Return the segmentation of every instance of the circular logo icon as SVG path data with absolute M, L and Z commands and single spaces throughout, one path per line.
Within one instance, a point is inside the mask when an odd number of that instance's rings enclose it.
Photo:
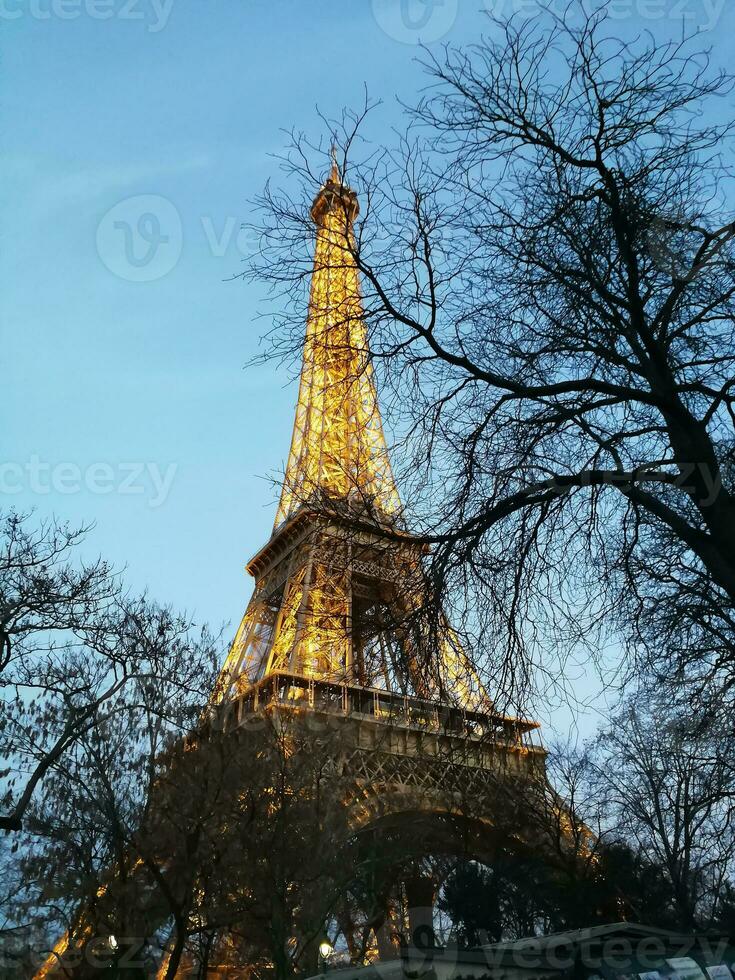
M 376 22 L 386 35 L 399 42 L 408 44 L 431 43 L 444 37 L 456 21 L 459 0 L 372 0 L 372 9 Z
M 689 222 L 684 216 L 673 213 L 657 216 L 651 221 L 647 234 L 647 242 L 648 252 L 655 267 L 661 272 L 675 280 L 690 282 L 696 278 L 703 268 L 702 264 L 691 263 L 690 248 L 686 232 Z
M 162 278 L 174 268 L 181 254 L 183 239 L 182 222 L 178 211 L 169 199 L 156 195 L 138 195 L 119 202 L 105 214 L 98 225 L 96 237 L 97 251 L 104 265 L 115 275 L 124 280 L 135 282 L 149 282 Z

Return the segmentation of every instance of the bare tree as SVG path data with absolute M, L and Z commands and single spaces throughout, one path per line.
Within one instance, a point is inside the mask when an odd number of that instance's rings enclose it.
M 29 516 L 11 512 L 2 519 L 0 626 L 2 657 L 0 663 L 4 712 L 0 724 L 3 740 L 3 754 L 12 755 L 19 739 L 33 738 L 31 733 L 25 732 L 12 720 L 21 714 L 28 718 L 35 710 L 30 692 L 52 684 L 52 663 L 59 636 L 66 638 L 83 624 L 111 607 L 120 595 L 119 585 L 108 565 L 101 561 L 76 569 L 70 562 L 71 554 L 83 539 L 86 530 L 51 524 L 32 525 Z M 19 797 L 12 798 L 12 780 L 2 809 L 12 806 L 11 813 L 0 815 L 0 827 L 19 830 L 23 813 L 35 788 L 49 766 L 72 742 L 96 708 L 92 707 L 86 714 L 70 713 L 54 742 L 38 754 Z M 97 696 L 103 701 L 106 695 L 104 688 Z
M 733 752 L 732 733 L 716 723 L 698 724 L 691 714 L 672 711 L 667 699 L 646 693 L 625 703 L 600 736 L 594 758 L 593 788 L 604 805 L 608 825 L 616 835 L 650 858 L 661 869 L 671 885 L 674 915 L 680 928 L 711 927 L 720 917 L 731 892 L 735 861 L 735 787 L 730 760 Z
M 363 208 L 355 238 L 344 241 L 361 270 L 371 347 L 404 449 L 407 521 L 434 549 L 430 567 L 436 587 L 450 595 L 474 631 L 475 648 L 498 691 L 522 693 L 534 671 L 556 681 L 563 673 L 560 657 L 586 638 L 593 650 L 600 626 L 620 629 L 630 651 L 728 692 L 735 683 L 733 435 L 733 234 L 729 160 L 732 123 L 719 121 L 717 100 L 732 91 L 732 77 L 713 71 L 691 41 L 660 45 L 646 35 L 627 45 L 599 11 L 580 23 L 561 19 L 492 23 L 495 39 L 426 59 L 428 94 L 407 112 L 406 134 L 392 151 L 361 141 L 366 109 L 333 125 L 345 178 L 357 191 Z M 325 171 L 319 151 L 297 132 L 283 167 L 302 190 L 292 194 L 267 189 L 262 199 L 262 250 L 251 272 L 294 300 L 270 337 L 267 356 L 295 349 L 312 232 L 307 206 Z
M 9 514 L 3 519 L 0 561 L 0 618 L 4 653 L 1 686 L 3 711 L 0 720 L 1 749 L 5 762 L 0 828 L 18 830 L 36 792 L 52 769 L 62 764 L 65 753 L 119 711 L 127 709 L 130 690 L 144 707 L 150 691 L 165 678 L 173 685 L 169 704 L 160 703 L 161 710 L 175 715 L 183 699 L 205 703 L 213 680 L 214 642 L 205 631 L 195 638 L 188 620 L 141 597 L 128 596 L 108 564 L 100 560 L 87 565 L 74 559 L 86 531 L 52 523 L 33 524 L 30 515 Z
M 22 886 L 11 902 L 15 922 L 29 919 L 69 936 L 56 950 L 54 971 L 82 977 L 104 963 L 155 965 L 161 958 L 160 976 L 173 979 L 183 966 L 205 970 L 207 962 L 254 969 L 281 978 L 317 968 L 317 948 L 330 926 L 334 910 L 356 874 L 358 855 L 347 824 L 343 781 L 334 769 L 338 737 L 331 731 L 314 732 L 297 715 L 264 713 L 248 718 L 242 727 L 224 729 L 205 721 L 194 703 L 173 723 L 154 702 L 171 698 L 173 686 L 162 679 L 145 706 L 134 701 L 81 738 L 48 778 L 43 800 L 34 802 L 27 821 L 33 836 L 20 847 L 16 861 Z
M 251 716 L 240 730 L 225 736 L 236 746 L 238 779 L 231 787 L 229 801 L 219 818 L 223 852 L 219 873 L 211 878 L 204 902 L 208 927 L 233 938 L 241 962 L 258 963 L 275 977 L 284 978 L 318 968 L 317 948 L 326 931 L 334 909 L 356 873 L 347 812 L 347 784 L 335 761 L 339 758 L 339 733 L 335 730 L 316 730 L 297 712 L 274 712 Z
M 43 948 L 57 950 L 60 970 L 82 976 L 102 954 L 109 962 L 145 950 L 182 890 L 180 877 L 164 878 L 175 854 L 185 860 L 189 837 L 172 837 L 152 851 L 150 826 L 161 802 L 161 786 L 175 750 L 200 723 L 203 695 L 199 683 L 210 687 L 217 676 L 211 637 L 191 629 L 169 611 L 142 600 L 127 604 L 116 620 L 108 618 L 90 653 L 97 652 L 104 640 L 116 664 L 136 664 L 123 682 L 92 711 L 62 751 L 48 758 L 41 791 L 32 795 L 25 810 L 24 833 L 17 836 L 2 873 L 19 884 L 5 900 L 4 913 L 11 922 L 29 924 L 37 959 Z M 205 790 L 206 782 L 199 771 L 197 783 L 188 782 L 190 816 Z M 15 757 L 24 749 L 31 752 L 44 736 L 34 734 L 26 741 L 16 736 Z M 82 697 L 89 693 L 83 684 L 88 675 L 77 670 L 66 675 Z M 57 705 L 44 708 L 43 723 L 52 731 L 57 721 Z M 14 715 L 11 723 L 22 730 L 26 715 Z M 121 937 L 107 946 L 108 937 Z M 136 936 L 137 948 L 129 947 Z

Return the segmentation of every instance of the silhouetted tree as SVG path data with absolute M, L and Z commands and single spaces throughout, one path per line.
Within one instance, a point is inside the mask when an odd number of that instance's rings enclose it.
M 718 921 L 722 902 L 727 902 L 735 870 L 735 792 L 730 761 L 733 751 L 732 732 L 717 722 L 698 723 L 695 708 L 685 714 L 672 709 L 665 696 L 645 691 L 625 703 L 600 735 L 593 759 L 593 789 L 601 796 L 609 821 L 621 839 L 629 843 L 635 854 L 645 854 L 650 864 L 658 869 L 671 888 L 669 917 L 681 928 L 710 927 Z
M 729 161 L 732 124 L 707 115 L 709 104 L 732 91 L 732 76 L 714 72 L 691 42 L 657 44 L 649 35 L 627 44 L 600 10 L 580 22 L 574 17 L 492 23 L 493 34 L 464 49 L 446 48 L 438 60 L 427 53 L 428 93 L 408 114 L 405 136 L 393 150 L 361 144 L 362 111 L 334 124 L 346 179 L 359 193 L 363 208 L 354 239 L 344 240 L 361 270 L 370 343 L 404 447 L 407 522 L 434 547 L 431 568 L 436 589 L 473 613 L 474 650 L 502 696 L 520 698 L 534 672 L 558 681 L 566 651 L 604 626 L 618 628 L 631 654 L 727 693 L 735 683 L 735 489 L 733 478 L 735 260 Z M 262 251 L 251 272 L 296 301 L 275 327 L 267 353 L 286 354 L 299 342 L 313 230 L 307 207 L 325 171 L 322 155 L 297 133 L 284 169 L 302 185 L 302 196 L 266 191 L 263 200 Z
M 53 523 L 33 524 L 30 516 L 11 511 L 0 518 L 0 687 L 3 711 L 0 720 L 1 747 L 6 766 L 0 828 L 20 830 L 23 814 L 34 792 L 48 770 L 74 742 L 106 702 L 116 694 L 126 679 L 123 671 L 95 670 L 105 658 L 85 649 L 85 641 L 93 641 L 101 620 L 120 602 L 121 588 L 109 565 L 101 560 L 86 564 L 71 561 L 87 530 Z

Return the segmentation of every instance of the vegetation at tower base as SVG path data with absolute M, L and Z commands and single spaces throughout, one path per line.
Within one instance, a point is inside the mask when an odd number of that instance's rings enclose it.
M 410 795 L 396 798 L 388 792 L 386 761 L 396 762 L 394 737 L 407 735 L 399 724 L 380 727 L 382 741 L 370 745 L 366 761 L 385 774 L 380 782 L 354 764 L 360 725 L 345 725 L 342 714 L 309 711 L 303 701 L 262 699 L 257 713 L 229 704 L 224 718 L 159 758 L 154 751 L 145 714 L 134 715 L 139 727 L 106 725 L 50 779 L 21 846 L 2 879 L 24 882 L 27 917 L 65 907 L 83 941 L 65 957 L 72 976 L 87 976 L 126 956 L 152 967 L 164 945 L 173 952 L 160 976 L 189 966 L 246 964 L 263 976 L 313 970 L 315 949 L 309 940 L 326 930 L 345 945 L 353 962 L 393 952 L 427 921 L 427 890 L 452 919 L 450 937 L 471 942 L 471 930 L 500 930 L 503 937 L 629 918 L 670 926 L 689 920 L 681 895 L 697 895 L 694 916 L 697 925 L 721 925 L 731 920 L 733 903 L 722 883 L 730 876 L 733 839 L 731 745 L 723 733 L 688 730 L 660 704 L 649 714 L 621 715 L 588 753 L 552 752 L 548 783 L 512 770 L 484 768 L 484 789 L 495 801 L 491 826 L 481 781 L 455 780 L 451 774 L 470 760 L 450 738 L 437 759 L 422 736 L 429 778 L 444 780 L 433 788 L 433 814 L 415 810 Z M 686 868 L 675 850 L 697 844 Z M 103 858 L 104 849 L 121 857 L 117 867 Z M 21 975 L 22 957 L 12 965 L 12 977 Z M 117 951 L 105 944 L 110 935 L 117 937 Z M 73 914 L 77 901 L 86 910 L 81 918 Z M 650 819 L 658 812 L 666 816 L 661 826 Z M 369 798 L 389 804 L 377 812 Z M 422 774 L 422 797 L 430 791 Z M 691 885 L 681 889 L 682 872 Z M 20 887 L 10 901 L 24 898 Z
M 408 117 L 405 139 L 386 149 L 360 139 L 364 112 L 334 124 L 351 182 L 369 204 L 345 245 L 361 274 L 364 322 L 397 433 L 405 433 L 401 479 L 413 533 L 433 547 L 429 565 L 432 580 L 473 635 L 478 669 L 489 688 L 523 694 L 535 672 L 548 685 L 568 679 L 568 656 L 596 656 L 598 639 L 621 639 L 631 672 L 656 670 L 662 679 L 688 680 L 713 711 L 732 708 L 735 577 L 733 457 L 734 236 L 731 176 L 732 126 L 723 113 L 733 78 L 712 71 L 696 40 L 658 46 L 647 34 L 629 45 L 616 38 L 616 23 L 599 10 L 588 18 L 572 4 L 569 19 L 537 17 L 488 24 L 488 35 L 474 46 L 426 58 L 430 86 Z M 298 135 L 286 165 L 305 194 L 268 191 L 262 200 L 263 250 L 251 273 L 296 301 L 308 262 L 306 210 L 312 193 L 314 148 Z M 295 301 L 277 321 L 266 355 L 287 355 L 302 345 Z
M 49 825 L 34 824 L 46 842 L 20 857 L 25 881 L 39 880 L 35 903 L 52 905 L 78 895 L 83 912 L 70 914 L 72 933 L 59 959 L 52 961 L 44 975 L 91 976 L 117 959 L 121 971 L 131 960 L 150 966 L 164 938 L 162 928 L 171 926 L 163 975 L 174 976 L 186 963 L 211 958 L 218 965 L 248 964 L 282 977 L 315 967 L 316 942 L 330 919 L 339 922 L 357 959 L 362 959 L 376 929 L 384 948 L 393 949 L 392 925 L 386 924 L 385 899 L 403 869 L 432 851 L 450 854 L 463 844 L 475 848 L 483 835 L 469 829 L 477 804 L 446 792 L 445 817 L 422 828 L 411 813 L 408 822 L 355 830 L 355 813 L 361 813 L 364 793 L 379 791 L 356 776 L 348 732 L 295 708 L 280 706 L 244 718 L 238 727 L 212 728 L 154 761 L 157 774 L 135 823 L 127 823 L 126 779 L 110 757 L 133 732 L 108 733 L 109 744 L 97 747 L 98 770 L 92 769 L 64 821 L 53 790 L 67 795 L 69 788 L 53 781 L 44 804 Z M 85 860 L 94 861 L 105 844 L 104 835 L 114 836 L 116 862 L 89 876 L 95 885 L 91 892 L 75 878 Z M 493 830 L 494 835 L 519 832 L 518 801 L 508 795 L 508 818 Z M 497 773 L 487 791 L 497 792 L 506 784 Z M 518 787 L 518 773 L 513 773 L 507 788 Z M 111 935 L 117 938 L 114 951 L 106 941 Z M 437 786 L 433 802 L 439 807 L 441 797 Z M 447 758 L 444 770 L 458 763 Z
M 109 756 L 120 751 L 118 733 L 99 749 L 99 768 L 87 768 L 87 785 L 78 787 L 73 811 L 61 810 L 53 789 L 66 796 L 70 787 L 54 783 L 42 809 L 48 824 L 35 821 L 34 831 L 45 836 L 18 856 L 29 899 L 27 915 L 37 914 L 41 907 L 67 906 L 70 929 L 60 956 L 46 962 L 43 975 L 88 976 L 114 965 L 124 974 L 131 963 L 154 973 L 164 945 L 168 949 L 166 964 L 174 976 L 182 953 L 203 953 L 221 932 L 246 936 L 236 950 L 246 961 L 271 963 L 280 977 L 293 972 L 284 964 L 305 955 L 303 949 L 291 950 L 287 945 L 295 931 L 306 939 L 323 925 L 327 903 L 334 900 L 329 876 L 346 873 L 339 820 L 339 793 L 326 811 L 320 784 L 322 756 L 304 734 L 274 727 L 264 715 L 259 726 L 237 734 L 215 731 L 175 744 L 163 757 L 139 753 L 135 770 L 155 769 L 155 778 L 145 784 L 148 795 L 134 813 L 128 811 L 130 793 L 141 793 L 139 783 L 132 787 Z M 89 872 L 89 884 L 78 879 L 86 864 L 100 863 L 108 861 Z M 114 950 L 107 942 L 114 935 Z
M 486 791 L 499 799 L 493 827 L 486 823 L 487 807 L 474 786 L 466 795 L 447 794 L 444 812 L 426 813 L 386 809 L 382 817 L 355 829 L 366 785 L 356 775 L 348 733 L 301 709 L 282 705 L 265 706 L 226 730 L 216 727 L 169 755 L 153 790 L 148 822 L 129 837 L 128 877 L 110 875 L 82 929 L 89 940 L 64 959 L 71 976 L 95 975 L 116 958 L 103 941 L 110 935 L 119 936 L 117 958 L 130 953 L 134 936 L 140 947 L 133 959 L 151 968 L 164 945 L 171 953 L 159 975 L 173 976 L 184 969 L 248 966 L 263 976 L 315 971 L 314 937 L 340 938 L 354 963 L 380 952 L 394 955 L 426 921 L 426 889 L 452 921 L 444 938 L 468 942 L 496 934 L 504 938 L 629 918 L 672 927 L 684 921 L 671 871 L 645 836 L 648 826 L 633 811 L 620 820 L 609 796 L 631 764 L 610 753 L 582 757 L 558 752 L 552 759 L 552 778 L 564 801 L 510 772 L 487 772 Z M 82 812 L 49 829 L 45 845 L 26 857 L 26 876 L 49 880 L 51 843 L 60 867 L 68 860 L 69 874 L 53 870 L 53 884 L 65 886 L 83 855 L 81 827 L 88 825 L 97 835 L 105 817 Z M 679 810 L 669 813 L 670 828 L 688 818 L 698 822 L 707 804 L 713 830 L 712 782 L 699 784 L 698 795 L 676 769 L 660 792 L 680 795 Z M 718 889 L 700 895 L 696 924 L 722 925 L 732 913 L 732 902 L 721 889 L 717 907 L 709 904 Z M 716 862 L 700 862 L 693 882 L 728 876 L 728 857 L 719 851 Z M 651 796 L 634 789 L 642 811 L 656 812 Z M 733 842 L 732 825 L 720 818 L 719 838 Z M 450 751 L 442 761 L 445 772 L 463 761 Z M 100 814 L 110 811 L 110 798 L 100 798 Z M 41 900 L 52 904 L 59 899 L 49 892 Z

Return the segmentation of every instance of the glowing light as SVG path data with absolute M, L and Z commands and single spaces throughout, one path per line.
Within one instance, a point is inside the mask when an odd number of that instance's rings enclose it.
M 390 517 L 398 511 L 400 502 L 390 466 L 371 366 L 359 287 L 359 275 L 353 254 L 354 241 L 347 189 L 343 198 L 338 193 L 326 211 L 320 209 L 301 379 L 291 446 L 275 527 L 279 526 L 310 500 L 347 500 L 351 496 Z
M 399 547 L 368 533 L 362 544 L 352 525 L 355 518 L 376 527 L 398 528 L 401 504 L 391 468 L 380 415 L 369 350 L 355 252 L 354 220 L 359 210 L 355 193 L 345 186 L 336 164 L 316 197 L 311 212 L 317 231 L 301 376 L 291 445 L 272 540 L 250 566 L 258 578 L 256 589 L 231 648 L 212 701 L 219 701 L 274 673 L 296 674 L 308 678 L 393 688 L 396 660 L 413 661 L 417 676 L 422 669 L 414 650 L 403 649 L 396 657 L 384 637 L 363 637 L 359 651 L 355 646 L 354 582 L 357 575 L 374 584 L 382 603 L 387 590 L 397 597 L 390 611 L 396 621 L 420 608 L 425 589 L 419 548 L 408 540 Z M 444 691 L 466 707 L 473 706 L 481 688 L 458 639 L 448 626 L 435 652 Z M 416 684 L 417 693 L 427 697 L 430 687 Z M 411 641 L 405 631 L 398 643 L 405 648 Z
M 330 942 L 324 939 L 319 945 L 319 953 L 322 958 L 326 960 L 331 956 L 333 952 L 333 948 Z

